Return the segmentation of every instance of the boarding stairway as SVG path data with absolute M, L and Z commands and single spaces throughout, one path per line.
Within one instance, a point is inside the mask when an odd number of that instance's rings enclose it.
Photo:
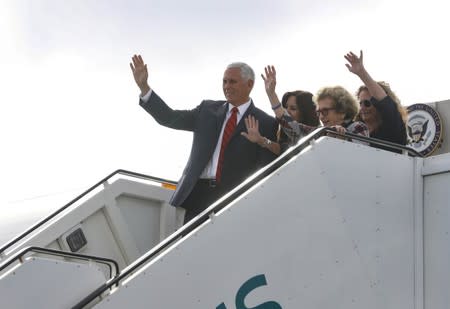
M 448 155 L 424 158 L 409 148 L 349 134 L 345 140 L 329 129 L 318 129 L 307 136 L 272 163 L 258 172 L 187 224 L 181 227 L 182 215 L 167 203 L 173 182 L 124 171 L 118 171 L 108 176 L 82 195 L 1 248 L 0 293 L 12 308 L 26 308 L 40 298 L 48 299 L 43 308 L 230 308 L 440 308 L 447 306 L 447 293 L 439 293 L 439 284 L 448 280 L 450 251 L 444 233 L 447 216 L 440 216 L 448 207 L 450 176 L 450 159 Z M 32 277 L 41 268 L 55 284 L 36 295 L 28 292 L 40 281 L 35 281 L 22 290 L 23 282 L 11 279 L 27 265 L 28 270 L 22 272 Z M 71 251 L 71 244 L 80 251 L 56 260 L 63 271 L 52 271 L 56 259 L 37 255 L 23 257 L 31 245 L 39 253 L 57 254 Z M 98 261 L 119 267 L 119 274 L 98 268 Z M 378 144 L 403 153 L 395 153 L 370 147 L 366 143 Z M 74 283 L 71 291 L 63 288 L 67 282 Z M 14 303 L 14 293 L 24 301 Z M 84 295 L 75 300 L 73 294 Z M 42 252 L 41 247 L 54 252 Z

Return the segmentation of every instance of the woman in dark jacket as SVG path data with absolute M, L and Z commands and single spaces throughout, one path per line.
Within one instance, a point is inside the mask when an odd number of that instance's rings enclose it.
M 360 109 L 359 118 L 367 125 L 371 137 L 395 143 L 406 146 L 407 140 L 406 128 L 405 124 L 407 116 L 406 110 L 401 106 L 400 102 L 387 83 L 383 82 L 376 82 L 369 74 L 366 70 L 363 64 L 363 54 L 361 50 L 359 57 L 350 52 L 343 57 L 350 63 L 346 65 L 350 72 L 358 76 L 364 84 L 358 89 L 357 94 L 360 104 Z

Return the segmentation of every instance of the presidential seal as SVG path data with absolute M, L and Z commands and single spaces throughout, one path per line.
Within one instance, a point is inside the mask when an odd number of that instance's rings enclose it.
M 426 104 L 415 104 L 408 107 L 408 120 L 407 125 L 408 141 L 407 145 L 423 155 L 428 156 L 434 152 L 440 145 L 442 141 L 442 123 L 439 114 L 430 106 Z

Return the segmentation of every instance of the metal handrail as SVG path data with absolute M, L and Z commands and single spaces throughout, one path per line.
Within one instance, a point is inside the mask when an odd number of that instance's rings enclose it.
M 37 247 L 31 246 L 33 247 L 26 247 L 7 259 L 5 262 L 0 265 L 0 273 L 9 266 L 18 260 L 22 261 L 24 256 L 28 253 L 31 252 L 50 255 L 55 256 L 68 257 L 76 259 L 84 260 L 89 261 L 94 261 L 100 264 L 108 265 L 110 275 L 108 277 L 113 278 L 112 268 L 111 265 L 114 265 L 115 272 L 113 276 L 117 276 L 119 272 L 119 267 L 117 262 L 112 259 L 95 256 L 81 254 L 45 248 Z
M 174 242 L 185 236 L 194 230 L 206 221 L 213 215 L 218 212 L 253 186 L 260 181 L 271 174 L 299 153 L 304 149 L 309 146 L 311 141 L 323 136 L 342 137 L 383 146 L 397 150 L 401 150 L 406 152 L 411 156 L 424 157 L 420 153 L 407 147 L 397 144 L 353 134 L 341 134 L 332 129 L 323 127 L 315 130 L 300 140 L 297 145 L 290 148 L 274 161 L 261 169 L 241 184 L 225 195 L 193 219 L 150 250 L 127 267 L 117 276 L 108 281 L 87 296 L 71 309 L 81 309 L 114 285 L 118 286 L 119 283 L 164 250 Z
M 162 183 L 166 183 L 176 185 L 177 183 L 173 181 L 138 173 L 120 169 L 118 169 L 104 178 L 62 207 L 55 211 L 51 214 L 45 218 L 35 224 L 29 228 L 24 232 L 20 234 L 8 242 L 0 248 L 0 256 L 9 248 L 23 239 L 52 219 L 74 204 L 76 202 L 84 197 L 101 185 L 106 182 L 111 178 L 119 174 L 129 176 L 131 176 L 144 179 Z
M 383 146 L 384 148 L 382 149 L 390 148 L 388 149 L 395 150 L 400 150 L 403 152 L 405 152 L 411 156 L 424 158 L 424 155 L 409 147 L 398 144 L 392 142 L 386 141 L 380 139 L 367 137 L 350 133 L 345 133 L 344 136 L 347 137 L 351 138 L 351 140 L 357 140 L 369 143 L 371 145 Z M 330 130 L 329 134 L 337 137 L 342 135 L 331 129 L 326 130 Z

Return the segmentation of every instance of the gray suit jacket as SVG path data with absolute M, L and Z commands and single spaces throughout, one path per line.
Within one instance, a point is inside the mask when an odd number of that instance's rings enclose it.
M 147 102 L 140 101 L 140 105 L 161 125 L 175 129 L 191 131 L 194 133 L 192 146 L 189 159 L 170 203 L 175 206 L 180 206 L 191 192 L 205 167 L 211 158 L 215 149 L 227 111 L 227 101 L 216 101 L 206 100 L 192 110 L 172 110 L 154 91 Z M 270 162 L 276 157 L 272 152 L 249 141 L 240 134 L 246 130 L 244 120 L 248 115 L 253 115 L 259 122 L 260 134 L 272 140 L 276 140 L 276 133 L 278 125 L 275 119 L 256 107 L 252 102 L 236 128 L 225 151 L 221 181 L 221 187 L 226 191 L 230 190 L 260 168 Z

